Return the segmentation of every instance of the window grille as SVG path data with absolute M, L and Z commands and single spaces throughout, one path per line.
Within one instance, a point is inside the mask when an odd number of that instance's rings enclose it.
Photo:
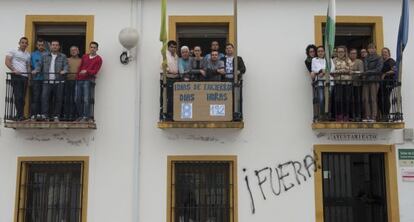
M 47 163 L 34 162 L 30 163 L 22 163 L 25 165 L 21 181 L 20 186 L 20 191 L 25 193 L 20 195 L 20 200 L 25 202 L 19 205 L 19 216 L 21 216 L 18 221 L 31 222 L 80 222 L 82 214 L 82 163 L 76 162 L 49 162 Z
M 175 222 L 230 222 L 231 218 L 232 206 L 231 201 L 233 185 L 230 177 L 231 163 L 227 162 L 205 162 L 188 161 L 184 162 L 174 162 L 174 178 L 172 184 L 173 195 L 175 199 L 172 208 L 173 216 Z

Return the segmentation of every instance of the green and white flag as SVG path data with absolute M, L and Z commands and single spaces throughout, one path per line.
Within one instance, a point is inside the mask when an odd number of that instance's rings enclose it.
M 328 7 L 326 24 L 325 31 L 325 40 L 324 44 L 325 48 L 325 53 L 326 65 L 327 73 L 329 73 L 331 69 L 332 64 L 331 63 L 331 58 L 333 53 L 335 42 L 335 32 L 336 12 L 336 7 L 335 0 L 329 0 L 329 4 Z
M 330 73 L 332 65 L 331 60 L 335 44 L 335 29 L 336 13 L 336 9 L 335 0 L 329 0 L 329 4 L 328 7 L 326 24 L 325 31 L 325 40 L 324 44 L 325 48 L 326 70 L 325 79 L 326 79 L 325 94 L 325 113 L 329 113 L 329 101 L 330 101 L 329 97 L 330 93 L 329 94 L 330 78 Z

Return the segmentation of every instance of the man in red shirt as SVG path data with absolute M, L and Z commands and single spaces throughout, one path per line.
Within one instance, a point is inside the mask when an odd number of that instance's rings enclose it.
M 89 54 L 83 55 L 79 69 L 79 70 L 76 76 L 75 100 L 76 105 L 79 116 L 78 121 L 94 121 L 91 118 L 91 102 L 93 93 L 92 88 L 95 84 L 95 80 L 96 76 L 100 69 L 102 64 L 102 58 L 96 53 L 98 50 L 98 46 L 99 46 L 97 42 L 91 42 L 89 45 Z

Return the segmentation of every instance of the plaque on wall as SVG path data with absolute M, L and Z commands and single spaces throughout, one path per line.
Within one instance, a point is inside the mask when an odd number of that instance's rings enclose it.
M 233 117 L 233 83 L 229 82 L 175 82 L 173 88 L 173 93 L 174 113 L 173 117 L 174 121 L 232 121 Z

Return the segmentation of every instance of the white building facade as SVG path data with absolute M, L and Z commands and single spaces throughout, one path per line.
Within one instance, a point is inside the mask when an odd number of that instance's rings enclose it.
M 3 30 L 0 52 L 4 53 L 15 48 L 20 37 L 27 35 L 36 22 L 77 21 L 75 17 L 82 17 L 88 25 L 86 39 L 98 42 L 103 64 L 96 81 L 95 96 L 95 117 L 96 129 L 14 129 L 1 126 L 0 131 L 0 191 L 0 221 L 31 221 L 18 219 L 20 203 L 22 168 L 21 161 L 40 161 L 83 160 L 82 222 L 89 221 L 181 221 L 174 218 L 174 161 L 229 161 L 231 170 L 230 206 L 228 219 L 219 221 L 341 221 L 323 218 L 322 181 L 330 178 L 328 171 L 322 169 L 321 163 L 322 153 L 345 152 L 384 153 L 386 222 L 414 222 L 414 183 L 403 180 L 402 171 L 413 169 L 399 164 L 399 150 L 414 148 L 413 142 L 403 135 L 403 128 L 412 128 L 414 121 L 410 116 L 414 112 L 413 93 L 410 84 L 414 79 L 410 72 L 414 70 L 414 46 L 410 40 L 404 54 L 404 70 L 402 89 L 404 124 L 398 124 L 398 129 L 384 127 L 365 129 L 312 129 L 312 97 L 311 82 L 304 65 L 305 48 L 308 44 L 321 42 L 322 34 L 318 21 L 326 14 L 327 1 L 312 0 L 274 1 L 262 0 L 256 1 L 240 0 L 238 4 L 237 33 L 229 26 L 229 41 L 237 35 L 238 54 L 243 57 L 247 68 L 243 89 L 243 128 L 185 128 L 159 129 L 159 74 L 161 57 L 159 36 L 160 28 L 160 0 L 117 0 L 53 1 L 3 0 L 0 4 L 0 19 Z M 360 21 L 375 24 L 373 39 L 379 47 L 388 46 L 394 59 L 402 1 L 337 0 L 337 19 L 344 24 L 356 24 Z M 186 23 L 214 18 L 226 20 L 233 17 L 233 0 L 196 1 L 192 0 L 169 0 L 168 4 L 169 38 L 174 40 L 175 21 L 181 21 L 179 16 L 192 16 Z M 118 34 L 124 27 L 134 27 L 139 33 L 138 46 L 131 51 L 134 58 L 127 66 L 119 63 L 119 56 L 123 50 L 118 41 Z M 0 83 L 0 107 L 5 107 L 6 75 L 2 75 Z M 0 71 L 5 74 L 9 70 L 2 64 Z M 33 30 L 28 43 L 34 45 Z

